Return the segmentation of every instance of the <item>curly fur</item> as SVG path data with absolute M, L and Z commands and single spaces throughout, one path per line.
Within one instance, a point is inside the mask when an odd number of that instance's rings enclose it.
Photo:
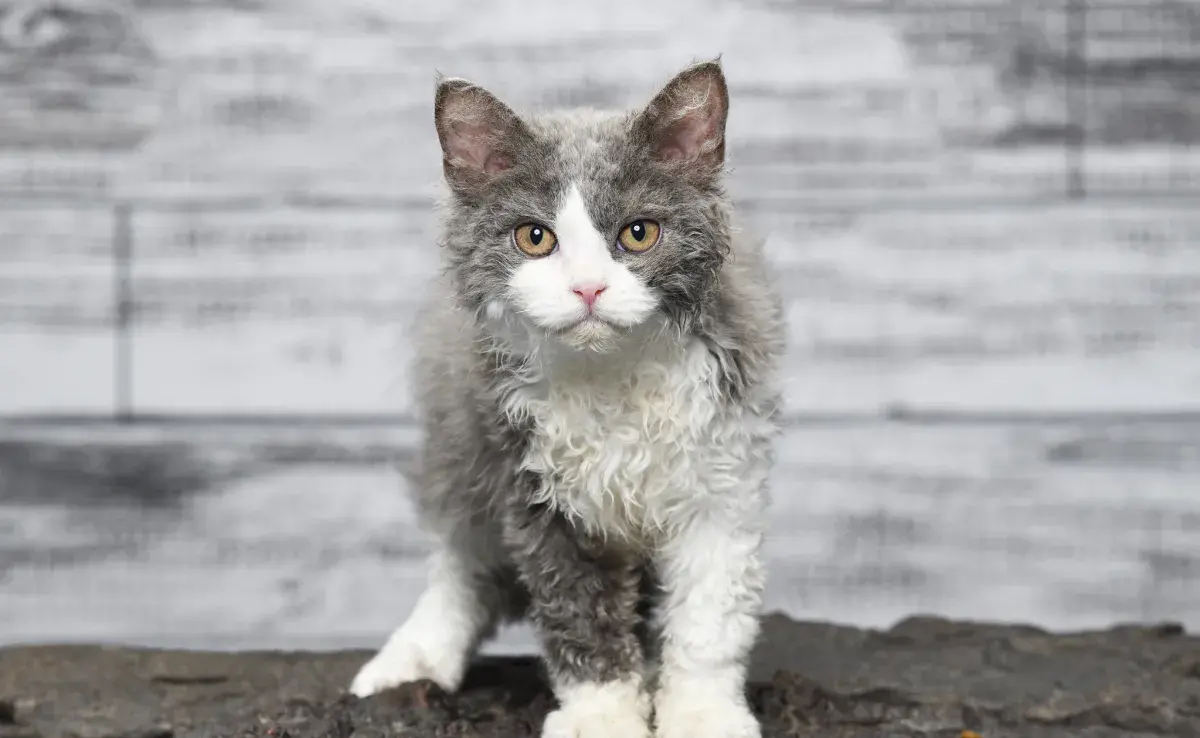
M 738 234 L 721 182 L 728 97 L 718 61 L 681 71 L 644 109 L 625 112 L 573 111 L 518 115 L 485 90 L 461 79 L 440 80 L 435 106 L 447 185 L 441 242 L 446 269 L 422 315 L 416 376 L 426 439 L 412 485 L 421 518 L 438 541 L 427 590 L 406 622 L 355 679 L 351 691 L 363 696 L 405 681 L 427 677 L 455 690 L 472 651 L 501 621 L 527 615 L 539 635 L 561 708 L 547 720 L 543 736 L 634 738 L 653 729 L 660 738 L 758 736 L 743 695 L 747 654 L 757 633 L 763 574 L 759 556 L 779 401 L 772 379 L 783 348 L 781 311 L 759 244 Z M 538 259 L 524 255 L 512 242 L 512 229 L 529 220 L 545 224 L 560 236 L 558 251 Z M 660 242 L 641 254 L 613 248 L 621 228 L 636 217 L 660 222 Z M 579 279 L 607 286 L 589 313 L 571 293 Z M 648 592 L 654 592 L 653 638 L 643 631 Z

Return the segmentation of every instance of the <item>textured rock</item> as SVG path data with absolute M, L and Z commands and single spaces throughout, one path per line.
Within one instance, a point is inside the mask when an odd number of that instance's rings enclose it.
M 781 616 L 768 617 L 755 659 L 750 696 L 769 736 L 819 736 L 829 738 L 924 736 L 956 738 L 971 730 L 985 738 L 1200 736 L 1200 641 L 1173 624 L 1116 628 L 1101 632 L 1051 634 L 1032 627 L 983 625 L 928 618 L 909 619 L 886 631 L 870 631 L 819 623 L 798 623 Z M 409 685 L 364 701 L 341 694 L 353 673 L 370 653 L 208 653 L 85 646 L 38 646 L 0 649 L 0 738 L 206 738 L 219 736 L 328 737 L 533 736 L 553 703 L 533 657 L 481 657 L 460 694 L 448 696 L 429 683 Z

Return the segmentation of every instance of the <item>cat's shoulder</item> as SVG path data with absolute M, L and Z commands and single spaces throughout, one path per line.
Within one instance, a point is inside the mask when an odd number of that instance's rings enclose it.
M 769 353 L 781 353 L 785 322 L 784 305 L 781 289 L 767 249 L 767 238 L 748 228 L 738 228 L 733 234 L 730 252 L 721 270 L 715 316 L 727 329 L 739 334 L 743 339 L 760 343 L 759 350 Z
M 460 305 L 452 285 L 443 274 L 431 280 L 415 314 L 410 330 L 411 344 L 415 350 L 414 361 L 416 374 L 428 383 L 469 374 L 475 363 L 479 338 L 479 329 L 469 312 Z

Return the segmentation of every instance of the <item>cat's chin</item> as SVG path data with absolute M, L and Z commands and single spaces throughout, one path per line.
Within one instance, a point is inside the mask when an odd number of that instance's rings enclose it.
M 567 346 L 576 350 L 601 354 L 616 350 L 620 344 L 620 340 L 629 331 L 599 318 L 592 317 L 581 321 L 567 328 L 555 331 L 553 335 L 554 339 Z

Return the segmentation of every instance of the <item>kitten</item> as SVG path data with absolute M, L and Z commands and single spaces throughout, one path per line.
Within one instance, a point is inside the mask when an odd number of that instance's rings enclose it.
M 673 78 L 644 109 L 628 112 L 571 111 L 519 116 L 487 91 L 462 79 L 441 79 L 436 91 L 435 116 L 447 185 L 441 242 L 446 271 L 424 316 L 416 372 L 426 440 L 413 486 L 420 517 L 437 541 L 427 587 L 407 620 L 354 679 L 350 690 L 359 697 L 423 677 L 455 691 L 473 650 L 503 622 L 527 616 L 539 637 L 559 707 L 544 721 L 543 738 L 644 738 L 652 722 L 659 738 L 737 738 L 761 735 L 745 697 L 746 661 L 757 634 L 764 573 L 759 555 L 779 398 L 771 379 L 783 345 L 782 312 L 759 245 L 737 236 L 722 186 L 728 94 L 719 60 L 693 65 Z M 655 594 L 654 639 L 641 630 L 647 594 Z

